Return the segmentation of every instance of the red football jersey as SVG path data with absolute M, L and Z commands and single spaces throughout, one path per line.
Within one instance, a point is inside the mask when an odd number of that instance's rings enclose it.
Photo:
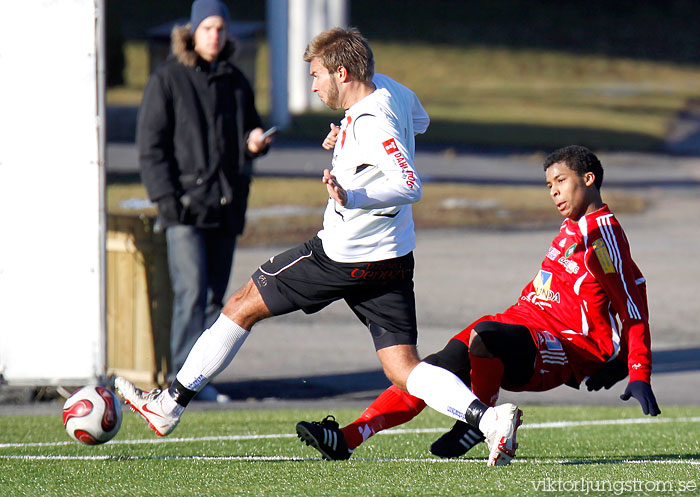
M 542 327 L 558 336 L 567 353 L 569 361 L 579 381 L 597 371 L 602 363 L 613 357 L 627 358 L 630 381 L 639 380 L 650 382 L 651 368 L 650 336 L 645 278 L 631 257 L 629 245 L 621 225 L 605 204 L 600 210 L 582 217 L 577 223 L 567 219 L 562 223 L 559 234 L 554 239 L 535 278 L 522 291 L 519 302 L 508 310 L 505 314 L 527 315 L 530 324 Z

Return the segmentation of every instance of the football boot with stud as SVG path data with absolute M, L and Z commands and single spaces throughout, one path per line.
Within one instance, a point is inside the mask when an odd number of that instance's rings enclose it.
M 483 434 L 476 428 L 464 422 L 457 421 L 451 429 L 435 441 L 430 447 L 430 453 L 441 458 L 456 458 L 464 455 L 475 446 L 485 440 Z
M 166 389 L 163 391 L 156 389 L 146 392 L 136 387 L 129 381 L 122 377 L 117 377 L 115 381 L 115 387 L 117 391 L 131 409 L 142 416 L 148 423 L 149 427 L 155 431 L 158 436 L 165 436 L 172 432 L 177 425 L 184 410 L 183 406 L 176 404 L 173 410 L 167 409 L 163 406 L 164 396 L 169 395 Z
M 310 422 L 302 421 L 296 424 L 296 429 L 297 435 L 303 442 L 319 451 L 325 460 L 345 460 L 349 459 L 352 453 L 348 448 L 343 434 L 333 416 L 329 415 L 319 422 Z
M 506 403 L 494 407 L 496 414 L 496 418 L 486 430 L 484 434 L 486 442 L 489 448 L 488 466 L 499 466 L 508 465 L 515 456 L 516 448 L 517 450 L 516 435 L 517 429 L 522 423 L 521 419 L 522 411 L 514 404 Z

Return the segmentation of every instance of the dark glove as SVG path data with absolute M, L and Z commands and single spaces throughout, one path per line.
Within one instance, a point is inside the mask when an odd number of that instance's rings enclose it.
M 182 205 L 176 197 L 172 196 L 168 196 L 162 198 L 157 201 L 158 211 L 159 216 L 166 227 L 167 226 L 179 223 L 182 209 Z
M 655 416 L 661 413 L 650 385 L 644 381 L 640 380 L 636 380 L 630 382 L 627 386 L 624 393 L 620 396 L 621 400 L 626 401 L 632 397 L 636 398 L 639 402 L 645 415 Z
M 602 388 L 609 389 L 619 381 L 625 378 L 628 374 L 628 369 L 627 364 L 617 359 L 604 364 L 598 371 L 589 377 L 586 381 L 587 391 L 598 391 Z

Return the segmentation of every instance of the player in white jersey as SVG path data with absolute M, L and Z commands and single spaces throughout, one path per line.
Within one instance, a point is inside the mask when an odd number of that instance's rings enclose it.
M 342 205 L 330 196 L 324 218 L 324 229 L 318 234 L 329 257 L 338 262 L 372 261 L 393 258 L 410 252 L 416 245 L 410 204 L 421 197 L 420 181 L 412 166 L 414 159 L 414 134 L 413 113 L 407 109 L 419 109 L 418 119 L 428 118 L 414 93 L 384 75 L 377 75 L 372 81 L 381 81 L 382 87 L 376 86 L 375 90 L 348 109 L 338 131 L 340 138 L 334 145 L 331 174 L 347 193 L 347 198 Z
M 421 183 L 414 168 L 414 133 L 426 130 L 429 119 L 413 92 L 380 74 L 374 84 L 374 58 L 368 43 L 356 29 L 334 28 L 321 33 L 306 48 L 304 60 L 310 63 L 313 90 L 329 108 L 346 110 L 333 150 L 332 169 L 324 170 L 323 177 L 329 196 L 322 230 L 308 242 L 273 257 L 259 267 L 247 284 L 230 298 L 217 321 L 200 336 L 167 391 L 143 392 L 124 378 L 117 378 L 115 385 L 128 404 L 144 417 L 158 435 L 167 435 L 175 428 L 185 407 L 198 391 L 231 362 L 255 323 L 266 318 L 300 310 L 313 313 L 342 298 L 371 333 L 385 375 L 401 390 L 424 391 L 434 384 L 456 386 L 448 391 L 440 391 L 426 400 L 427 404 L 445 413 L 462 419 L 474 396 L 457 377 L 445 369 L 421 365 L 416 349 L 417 331 L 413 281 L 415 237 L 411 207 L 422 195 Z M 516 406 L 506 405 L 505 410 L 483 412 L 482 432 L 492 434 L 495 458 L 500 444 L 510 444 L 518 419 Z M 317 444 L 315 433 L 299 433 L 309 444 Z M 451 404 L 449 397 L 459 396 L 459 402 Z

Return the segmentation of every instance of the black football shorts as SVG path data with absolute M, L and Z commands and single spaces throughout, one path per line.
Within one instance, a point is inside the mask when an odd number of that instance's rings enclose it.
M 309 314 L 319 311 L 334 301 L 344 299 L 356 315 L 370 330 L 377 350 L 394 345 L 415 345 L 417 341 L 417 330 L 415 300 L 413 289 L 414 260 L 412 253 L 397 258 L 373 262 L 341 263 L 331 260 L 326 254 L 317 236 L 307 242 L 273 257 L 259 267 L 252 277 L 269 311 L 276 317 L 299 309 Z

